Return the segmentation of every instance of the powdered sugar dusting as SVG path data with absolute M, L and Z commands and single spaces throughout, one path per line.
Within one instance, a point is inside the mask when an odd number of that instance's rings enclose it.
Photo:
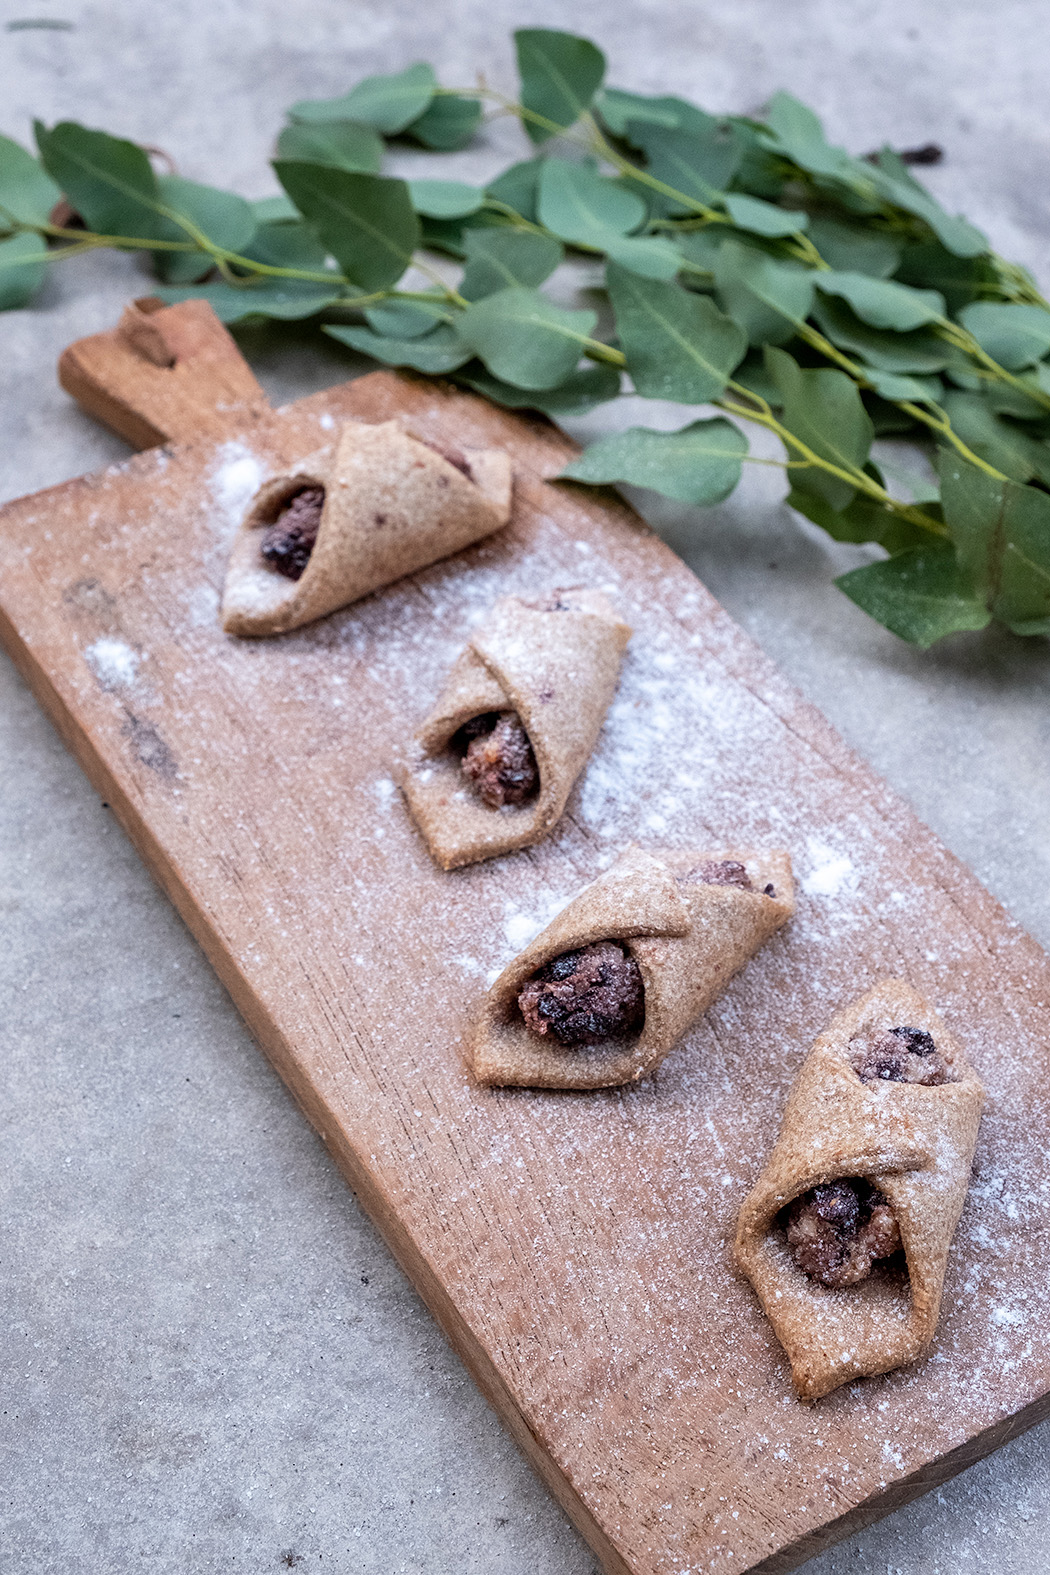
M 122 640 L 111 637 L 102 637 L 93 642 L 84 652 L 84 658 L 105 690 L 117 690 L 129 688 L 135 683 L 141 659 L 139 654 Z

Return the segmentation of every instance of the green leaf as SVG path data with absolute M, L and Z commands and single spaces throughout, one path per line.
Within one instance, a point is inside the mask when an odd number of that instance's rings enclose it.
M 201 284 L 195 287 L 158 287 L 155 293 L 169 305 L 189 299 L 207 300 L 223 323 L 231 324 L 257 318 L 270 318 L 282 320 L 299 320 L 315 315 L 340 297 L 342 289 L 308 281 L 268 279 L 240 287 L 222 283 Z
M 909 245 L 904 248 L 897 276 L 901 282 L 938 291 L 945 299 L 949 310 L 954 314 L 974 299 L 983 287 L 995 283 L 995 270 L 987 256 L 959 258 L 935 240 L 926 243 Z
M 649 173 L 684 198 L 708 206 L 722 199 L 723 189 L 735 173 L 743 153 L 743 142 L 735 125 L 702 115 L 703 128 L 698 124 L 689 130 L 674 130 L 644 122 L 631 122 L 628 129 L 632 143 L 644 149 Z M 680 212 L 689 209 L 689 201 L 681 202 L 669 197 L 661 204 L 664 212 Z
M 876 499 L 857 493 L 843 511 L 833 510 L 825 499 L 807 491 L 792 488 L 785 501 L 788 505 L 819 526 L 837 541 L 856 543 L 878 543 L 891 554 L 930 543 L 930 533 L 883 507 Z
M 944 317 L 946 313 L 945 299 L 935 291 L 917 290 L 890 280 L 876 279 L 862 273 L 829 271 L 820 271 L 813 276 L 816 288 L 826 295 L 832 295 L 845 299 L 853 311 L 863 322 L 878 329 L 908 332 Z
M 915 179 L 894 151 L 885 147 L 879 154 L 877 166 L 870 166 L 876 189 L 891 202 L 924 220 L 945 249 L 957 256 L 965 259 L 988 251 L 988 241 L 981 231 L 960 216 L 949 216 L 935 200 Z
M 30 300 L 42 283 L 47 267 L 46 248 L 43 240 L 38 235 L 22 233 L 0 241 L 0 310 L 22 307 Z
M 703 133 L 712 119 L 697 107 L 678 97 L 642 95 L 614 88 L 606 88 L 598 97 L 595 107 L 604 125 L 617 137 L 630 139 L 630 122 L 642 126 L 648 124 L 662 126 L 668 129 L 693 130 Z
M 775 143 L 800 167 L 815 175 L 829 177 L 850 184 L 857 181 L 856 163 L 843 149 L 830 145 L 827 141 L 820 120 L 809 108 L 786 92 L 777 92 L 770 102 L 766 118 Z
M 0 222 L 5 217 L 30 225 L 46 223 L 52 210 L 61 197 L 61 191 L 33 156 L 18 143 L 0 135 Z
M 456 151 L 466 146 L 472 139 L 481 121 L 482 105 L 478 99 L 458 94 L 437 94 L 423 114 L 406 128 L 405 134 L 431 149 L 438 151 Z
M 609 259 L 623 268 L 646 278 L 667 281 L 675 279 L 682 265 L 682 256 L 669 240 L 660 236 L 642 236 L 638 237 L 611 237 L 607 242 L 605 250 Z
M 305 217 L 312 223 L 348 278 L 367 291 L 380 290 L 396 283 L 410 263 L 420 237 L 419 221 L 414 211 L 406 182 L 309 163 L 279 160 L 273 164 L 279 180 Z
M 802 370 L 787 352 L 767 346 L 765 353 L 767 367 L 783 398 L 782 424 L 820 457 L 845 470 L 862 470 L 867 462 L 874 431 L 854 381 L 842 371 L 825 368 Z M 853 498 L 855 486 L 812 465 L 792 472 L 794 488 L 818 494 L 837 511 L 843 511 Z
M 538 196 L 539 219 L 542 225 L 564 240 L 603 249 L 611 236 L 623 236 L 640 227 L 646 219 L 646 207 L 641 197 L 614 180 L 601 176 L 590 166 L 553 158 L 544 161 L 541 172 Z
M 715 277 L 719 295 L 725 309 L 743 329 L 751 343 L 781 343 L 792 337 L 812 307 L 815 274 L 811 270 L 776 261 L 765 253 L 728 238 L 721 246 L 716 259 Z
M 949 363 L 950 351 L 945 342 L 928 330 L 920 330 L 907 334 L 874 329 L 860 320 L 844 302 L 830 297 L 817 298 L 812 314 L 824 334 L 838 347 L 858 355 L 870 366 L 888 373 L 903 374 L 930 374 L 942 370 Z
M 514 285 L 533 288 L 543 283 L 562 261 L 565 251 L 557 239 L 530 231 L 501 228 L 497 229 L 470 230 L 465 233 L 466 266 L 459 288 L 459 293 L 472 302 Z
M 1015 370 L 1030 366 L 1050 352 L 1050 313 L 1038 306 L 1022 304 L 1006 304 L 978 301 L 964 308 L 959 315 L 959 320 L 991 357 L 1008 370 Z
M 437 84 L 432 67 L 419 62 L 400 73 L 365 78 L 341 98 L 301 101 L 293 105 L 289 112 L 291 120 L 307 123 L 329 121 L 356 121 L 388 136 L 397 134 L 417 122 L 431 104 Z
M 643 396 L 699 405 L 719 396 L 746 351 L 746 336 L 708 297 L 689 293 L 677 285 L 641 279 L 611 262 L 607 269 L 608 288 L 620 339 L 636 391 Z
M 64 121 L 48 132 L 41 127 L 38 138 L 43 164 L 90 230 L 103 234 L 156 239 L 162 236 L 164 221 L 158 210 L 158 184 L 146 153 L 135 143 Z
M 589 108 L 604 78 L 605 56 L 590 40 L 564 32 L 538 29 L 519 29 L 514 34 L 521 87 L 521 102 L 524 108 L 563 129 L 568 128 Z M 531 140 L 538 144 L 548 139 L 553 131 L 526 119 L 523 124 Z
M 562 478 L 594 484 L 618 482 L 645 487 L 678 501 L 708 505 L 722 501 L 738 484 L 748 445 L 744 434 L 726 419 L 719 417 L 696 422 L 676 432 L 662 432 L 639 427 L 599 439 L 561 473 Z
M 305 222 L 298 218 L 295 208 L 297 222 L 292 223 L 280 221 L 259 224 L 249 244 L 243 248 L 243 256 L 272 266 L 319 272 L 326 271 L 327 252 L 315 233 Z
M 943 452 L 939 465 L 945 518 L 957 548 L 960 567 L 998 618 L 1019 634 L 1050 633 L 1050 494 L 1009 480 L 1000 482 L 980 471 L 952 451 Z
M 384 147 L 382 139 L 372 128 L 347 120 L 332 120 L 312 123 L 295 123 L 285 127 L 279 134 L 277 145 L 278 156 L 284 159 L 323 164 L 358 172 L 377 174 L 381 169 Z
M 297 209 L 286 194 L 282 193 L 277 195 L 253 201 L 251 206 L 258 224 L 300 221 L 301 217 Z
M 935 377 L 921 378 L 871 370 L 866 373 L 868 381 L 880 396 L 887 401 L 906 401 L 910 402 L 941 401 L 944 392 L 941 380 Z
M 723 201 L 730 217 L 737 228 L 768 238 L 784 237 L 806 230 L 809 224 L 809 216 L 806 212 L 783 209 L 765 201 L 741 194 L 729 193 Z
M 417 212 L 436 219 L 450 219 L 467 217 L 478 212 L 484 204 L 486 194 L 480 189 L 458 181 L 421 179 L 408 181 L 408 186 L 413 206 Z
M 256 232 L 256 219 L 251 205 L 238 195 L 171 175 L 157 177 L 159 199 L 167 209 L 186 218 L 217 245 L 228 251 L 242 254 Z M 154 254 L 154 263 L 159 277 L 169 283 L 187 283 L 203 277 L 214 265 L 214 259 L 204 251 L 185 253 L 159 251 Z M 187 231 L 172 219 L 163 224 L 160 238 L 182 241 L 187 239 Z
M 455 379 L 497 403 L 513 409 L 536 409 L 554 419 L 583 414 L 615 398 L 620 391 L 621 375 L 616 368 L 604 362 L 578 368 L 562 383 L 548 391 L 524 391 L 500 380 L 483 371 L 468 371 Z
M 924 649 L 950 633 L 983 629 L 990 621 L 990 614 L 957 560 L 954 548 L 948 543 L 914 549 L 852 571 L 838 578 L 835 583 L 847 596 L 883 626 L 904 639 Z
M 809 232 L 810 238 L 822 257 L 833 269 L 869 275 L 878 278 L 887 277 L 895 273 L 901 260 L 901 245 L 893 236 L 822 214 L 811 221 Z M 907 280 L 912 284 L 927 281 Z
M 981 458 L 1012 479 L 1019 482 L 1027 481 L 1034 473 L 1029 435 L 997 416 L 980 394 L 952 390 L 944 395 L 943 407 L 956 433 L 969 448 Z
M 442 298 L 436 297 L 433 306 L 418 301 L 392 300 L 366 310 L 364 314 L 370 328 L 381 337 L 402 340 L 418 338 L 434 329 L 439 322 L 448 320 L 451 314 Z
M 487 187 L 487 194 L 512 209 L 523 218 L 533 223 L 538 221 L 538 196 L 540 179 L 545 159 L 535 158 L 512 165 Z
M 456 370 L 472 357 L 472 348 L 464 343 L 451 325 L 442 324 L 426 335 L 418 338 L 400 339 L 378 335 L 365 328 L 324 325 L 324 331 L 333 338 L 358 351 L 390 365 L 410 367 L 429 374 L 441 374 Z
M 458 323 L 461 336 L 496 377 L 524 389 L 550 389 L 564 381 L 575 368 L 583 352 L 583 342 L 591 335 L 597 319 L 594 312 L 569 310 L 556 305 L 537 291 L 515 286 L 498 292 L 472 304 L 461 316 Z

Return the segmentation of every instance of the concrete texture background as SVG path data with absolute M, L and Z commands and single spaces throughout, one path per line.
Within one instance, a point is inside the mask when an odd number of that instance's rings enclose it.
M 500 1428 L 259 1053 L 207 965 L 8 663 L 0 664 L 0 1036 L 3 1042 L 3 1408 L 0 1549 L 10 1572 L 303 1570 L 481 1575 L 591 1575 L 595 1562 Z M 265 163 L 285 104 L 340 91 L 363 74 L 430 58 L 446 82 L 513 83 L 509 30 L 524 23 L 571 27 L 603 43 L 615 84 L 689 94 L 714 109 L 749 110 L 780 86 L 818 106 L 835 138 L 855 149 L 939 140 L 949 152 L 930 184 L 987 229 L 998 249 L 1049 276 L 1045 91 L 1050 55 L 1044 8 L 1027 0 L 955 0 L 743 0 L 717 7 L 678 1 L 383 0 L 368 6 L 345 0 L 174 0 L 163 8 L 127 0 L 2 0 L 0 25 L 27 15 L 72 21 L 73 31 L 0 31 L 0 130 L 27 141 L 30 117 L 75 118 L 167 147 L 184 174 L 262 196 L 273 186 Z M 1033 933 L 1050 944 L 1050 739 L 1046 702 L 1050 645 L 995 633 L 955 639 L 922 656 L 868 622 L 829 582 L 865 551 L 835 546 L 779 506 L 777 481 L 764 471 L 721 508 L 701 515 L 643 496 L 647 514 L 750 632 Z M 62 264 L 32 309 L 0 317 L 0 496 L 10 497 L 106 464 L 127 450 L 75 409 L 55 385 L 55 357 L 68 340 L 110 325 L 144 280 L 136 262 L 109 256 Z M 920 1501 L 811 1562 L 811 1575 L 1029 1572 L 1050 1565 L 1050 1423 Z M 337 382 L 352 368 L 337 352 L 283 330 L 243 334 L 244 348 L 275 401 Z M 469 166 L 479 176 L 516 140 L 513 128 L 497 126 Z

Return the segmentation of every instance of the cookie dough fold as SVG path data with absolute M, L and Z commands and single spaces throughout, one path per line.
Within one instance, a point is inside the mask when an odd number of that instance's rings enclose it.
M 500 599 L 455 661 L 438 700 L 418 732 L 412 752 L 397 773 L 410 810 L 436 862 L 446 870 L 516 850 L 541 840 L 560 818 L 572 788 L 592 752 L 617 685 L 621 659 L 631 633 L 600 591 L 575 589 L 554 591 L 543 601 L 511 596 Z M 480 715 L 515 712 L 528 736 L 538 771 L 538 790 L 527 802 L 492 808 L 472 791 L 453 744 L 459 730 Z
M 474 1075 L 481 1084 L 590 1090 L 633 1082 L 653 1071 L 692 1024 L 710 1007 L 732 977 L 794 912 L 790 859 L 786 853 L 753 851 L 649 853 L 631 845 L 606 873 L 585 888 L 514 960 L 493 984 L 481 1006 L 468 1053 Z M 531 977 L 555 959 L 602 941 L 619 941 L 637 966 L 644 990 L 644 1015 L 640 1028 L 629 1035 L 589 1044 L 568 1045 L 528 1028 L 518 998 Z M 689 879 L 692 870 L 726 860 L 745 865 L 752 889 Z
M 816 1041 L 791 1090 L 778 1139 L 759 1180 L 740 1211 L 735 1249 L 737 1265 L 750 1280 L 788 1358 L 799 1397 L 814 1401 L 854 1378 L 884 1373 L 918 1357 L 932 1341 L 936 1329 L 950 1244 L 966 1198 L 984 1091 L 959 1046 L 926 1000 L 906 983 L 888 978 L 836 1015 Z M 864 1178 L 880 1191 L 896 1218 L 908 1273 L 880 1268 L 859 1283 L 830 1288 L 800 1269 L 784 1235 L 782 1211 L 816 1187 L 845 1178 Z M 903 1025 L 924 1030 L 934 1041 L 952 1079 L 934 1086 L 877 1077 L 865 1082 L 858 1073 L 858 1045 Z
M 347 420 L 334 444 L 267 482 L 256 495 L 233 543 L 223 594 L 222 623 L 227 632 L 243 636 L 276 635 L 309 623 L 437 560 L 464 549 L 508 523 L 513 476 L 509 456 L 499 450 L 439 450 L 409 434 L 395 421 L 369 425 Z M 305 488 L 323 488 L 324 496 L 316 539 L 300 578 L 285 577 L 266 562 L 260 550 L 262 538 L 287 504 Z

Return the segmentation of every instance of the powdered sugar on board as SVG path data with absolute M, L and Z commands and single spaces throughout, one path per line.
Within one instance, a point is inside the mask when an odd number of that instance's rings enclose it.
M 134 784 L 150 824 L 240 976 L 349 1140 L 525 1411 L 529 1425 L 637 1570 L 741 1569 L 773 1545 L 761 1505 L 789 1494 L 799 1535 L 970 1438 L 1050 1386 L 1038 1315 L 1050 1271 L 1050 1168 L 1046 1154 L 1046 1049 L 1037 982 L 1020 987 L 1031 955 L 1007 924 L 961 906 L 952 862 L 910 823 L 880 784 L 850 770 L 843 751 L 725 621 L 689 574 L 569 489 L 526 489 L 515 528 L 314 626 L 274 641 L 238 641 L 222 634 L 215 612 L 230 540 L 258 484 L 324 442 L 323 405 L 312 400 L 310 418 L 283 413 L 283 453 L 262 429 L 210 456 L 142 466 L 134 514 L 106 502 L 126 495 L 129 468 L 101 479 L 92 506 L 90 570 L 110 598 L 87 596 L 70 628 L 92 736 Z M 793 1071 L 834 1010 L 885 973 L 907 977 L 947 1018 L 989 1087 L 974 1183 L 953 1249 L 941 1334 L 927 1362 L 832 1395 L 813 1413 L 794 1402 L 780 1351 L 728 1252 L 736 1211 L 772 1143 Z M 653 1078 L 634 1088 L 586 1096 L 474 1089 L 460 1054 L 479 992 L 631 839 L 653 848 L 787 847 L 799 882 L 797 918 L 753 960 Z M 555 833 L 537 849 L 449 875 L 435 870 L 393 784 L 392 766 L 470 631 L 499 596 L 583 584 L 604 589 L 635 630 L 601 739 Z M 135 720 L 169 751 L 135 750 L 127 716 L 133 691 Z

